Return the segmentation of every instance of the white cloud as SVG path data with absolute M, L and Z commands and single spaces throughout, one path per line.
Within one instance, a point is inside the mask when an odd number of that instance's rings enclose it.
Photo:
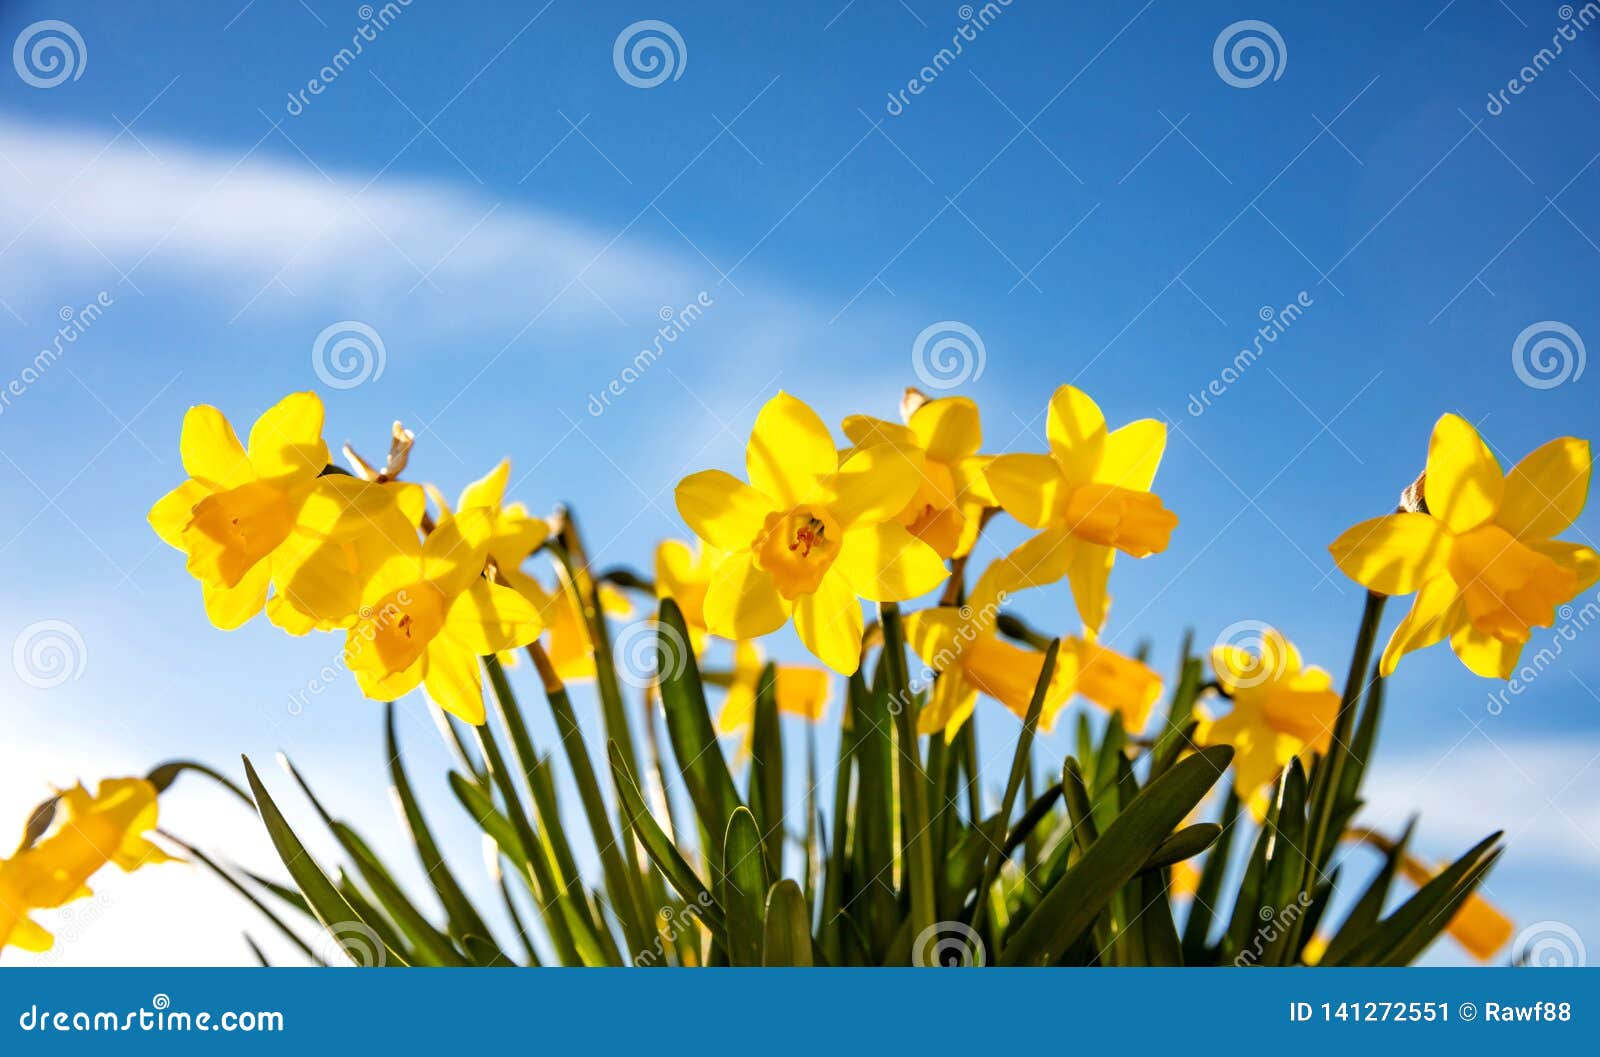
M 1397 832 L 1412 812 L 1421 814 L 1414 849 L 1432 859 L 1453 858 L 1496 829 L 1504 829 L 1508 846 L 1506 864 L 1515 867 L 1560 866 L 1600 875 L 1600 742 L 1591 736 L 1551 739 L 1509 739 L 1492 730 L 1474 733 L 1454 748 L 1388 755 L 1380 751 L 1364 787 L 1364 822 L 1389 832 Z

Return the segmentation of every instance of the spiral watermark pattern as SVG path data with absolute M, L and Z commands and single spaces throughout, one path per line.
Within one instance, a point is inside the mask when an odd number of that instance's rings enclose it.
M 13 49 L 13 66 L 23 82 L 35 88 L 46 89 L 58 86 L 69 80 L 76 81 L 82 77 L 87 64 L 87 49 L 81 34 L 70 24 L 54 18 L 35 22 L 24 28 L 15 41 Z
M 315 952 L 320 960 L 329 966 L 366 968 L 383 967 L 387 964 L 388 949 L 374 930 L 361 922 L 347 921 L 328 926 L 317 941 Z
M 35 622 L 23 628 L 13 643 L 13 667 L 19 678 L 27 685 L 36 689 L 52 689 L 81 678 L 87 663 L 87 653 L 84 640 L 76 628 L 66 621 L 52 619 Z
M 912 966 L 938 968 L 948 967 L 983 967 L 986 963 L 986 950 L 980 935 L 968 925 L 957 921 L 939 921 L 921 931 L 915 940 L 912 953 Z
M 319 333 L 312 346 L 311 361 L 317 377 L 329 387 L 338 390 L 347 390 L 381 378 L 386 364 L 386 347 L 379 333 L 365 322 L 346 320 L 331 324 Z
M 912 346 L 912 363 L 915 374 L 925 387 L 937 390 L 949 390 L 968 382 L 975 382 L 981 377 L 986 365 L 986 348 L 980 335 L 968 324 L 952 320 L 945 320 L 930 325 L 918 334 Z
M 1287 50 L 1284 40 L 1275 27 L 1261 20 L 1249 19 L 1235 22 L 1223 29 L 1216 39 L 1213 49 L 1213 63 L 1218 76 L 1227 84 L 1236 88 L 1255 88 L 1268 80 L 1277 81 L 1282 77 L 1287 64 Z
M 692 647 L 677 630 L 652 618 L 629 623 L 618 635 L 614 649 L 620 681 L 633 688 L 643 690 L 652 687 L 661 679 L 679 677 L 686 669 L 692 654 Z
M 1230 647 L 1249 655 L 1253 662 L 1243 672 L 1231 671 L 1227 674 L 1234 688 L 1253 688 L 1275 680 L 1284 674 L 1287 660 L 1282 651 L 1270 643 L 1269 637 L 1273 630 L 1267 623 L 1253 620 L 1243 620 L 1230 625 L 1223 630 L 1215 641 L 1212 652 Z
M 1586 364 L 1586 349 L 1581 337 L 1571 326 L 1559 321 L 1545 320 L 1527 326 L 1515 339 L 1511 352 L 1513 369 L 1521 382 L 1532 389 L 1547 390 L 1581 378 Z
M 676 81 L 682 77 L 687 65 L 687 49 L 681 34 L 670 24 L 660 20 L 650 19 L 635 22 L 625 27 L 615 40 L 613 51 L 613 65 L 619 77 L 633 87 L 644 89 L 656 87 L 669 80 Z
M 1579 934 L 1567 924 L 1555 921 L 1540 921 L 1527 926 L 1519 932 L 1513 941 L 1511 959 L 1513 965 L 1540 968 L 1580 968 L 1586 966 L 1586 948 Z

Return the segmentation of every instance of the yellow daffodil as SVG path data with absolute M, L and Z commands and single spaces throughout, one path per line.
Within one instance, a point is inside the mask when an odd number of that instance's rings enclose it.
M 1040 532 L 1010 555 L 1005 587 L 1010 590 L 1068 579 L 1087 635 L 1097 635 L 1109 610 L 1108 581 L 1116 551 L 1140 558 L 1165 550 L 1178 518 L 1149 490 L 1165 446 L 1165 424 L 1153 419 L 1138 420 L 1108 433 L 1102 411 L 1088 395 L 1071 386 L 1061 386 L 1052 397 L 1046 421 L 1050 453 L 996 455 L 984 475 L 1000 505 L 1015 519 Z
M 1001 570 L 993 565 L 979 581 L 967 606 L 938 607 L 913 613 L 907 619 L 907 643 L 931 670 L 940 674 L 919 717 L 919 733 L 943 731 L 950 739 L 972 712 L 978 692 L 998 700 L 1020 718 L 1025 718 L 1043 668 L 1044 654 L 1002 640 L 995 629 L 1003 597 L 996 586 Z M 1040 729 L 1052 730 L 1058 713 L 1076 692 L 1121 717 L 1127 730 L 1142 731 L 1163 685 L 1159 676 L 1140 662 L 1082 638 L 1064 637 L 1040 717 Z
M 1515 923 L 1475 890 L 1461 905 L 1451 919 L 1447 927 L 1447 933 L 1480 962 L 1488 962 L 1511 941 L 1515 930 Z M 1420 887 L 1433 879 L 1448 863 L 1443 864 L 1432 870 L 1422 861 L 1408 855 L 1402 861 L 1401 870 L 1412 883 Z
M 1231 744 L 1234 748 L 1235 786 L 1241 798 L 1250 801 L 1296 756 L 1327 752 L 1341 699 L 1326 670 L 1304 666 L 1298 650 L 1275 629 L 1265 628 L 1258 655 L 1236 646 L 1221 643 L 1213 649 L 1211 659 L 1218 684 L 1231 699 L 1231 711 L 1220 718 L 1200 724 L 1195 740 L 1202 745 Z
M 776 701 L 779 712 L 818 722 L 823 718 L 831 698 L 832 680 L 828 671 L 814 666 L 777 664 L 775 668 Z M 761 652 L 752 642 L 736 643 L 734 669 L 729 678 L 729 688 L 716 725 L 719 734 L 730 734 L 749 730 L 754 713 L 756 694 L 765 663 Z
M 395 533 L 408 515 L 420 517 L 422 494 L 411 488 L 373 484 L 340 474 L 321 475 L 329 459 L 321 433 L 325 411 L 315 393 L 292 393 L 258 418 L 250 432 L 248 449 L 242 446 L 226 418 L 214 406 L 195 406 L 185 416 L 179 448 L 188 479 L 156 503 L 148 517 L 159 537 L 188 555 L 187 569 L 201 582 L 207 615 L 218 628 L 235 629 L 263 610 L 274 581 L 284 602 L 274 606 L 274 617 L 286 628 L 302 632 L 312 626 L 335 626 L 354 612 L 359 579 L 339 573 L 343 544 L 370 533 Z M 310 563 L 315 570 L 299 576 Z
M 882 602 L 905 601 L 934 589 L 948 574 L 937 552 L 895 520 L 917 490 L 919 477 L 905 453 L 887 444 L 858 449 L 841 458 L 825 425 L 809 406 L 781 391 L 759 414 L 746 453 L 748 484 L 723 471 L 703 471 L 682 480 L 675 491 L 678 510 L 702 541 L 726 554 L 716 565 L 702 605 L 709 633 L 736 641 L 767 635 L 793 618 L 800 639 L 814 655 L 840 674 L 853 674 L 859 666 L 863 624 L 859 598 Z
M 1585 505 L 1592 466 L 1589 442 L 1566 436 L 1542 445 L 1505 474 L 1473 426 L 1458 416 L 1448 413 L 1437 422 L 1431 438 L 1418 508 L 1371 519 L 1348 530 L 1329 547 L 1340 570 L 1369 589 L 1387 595 L 1417 593 L 1411 610 L 1394 632 L 1381 659 L 1381 674 L 1391 674 L 1402 655 L 1448 638 L 1464 665 L 1479 676 L 1504 679 L 1511 676 L 1533 626 L 1550 627 L 1558 607 L 1600 580 L 1600 556 L 1590 547 L 1552 539 L 1574 521 Z
M 978 455 L 982 437 L 978 408 L 966 397 L 950 397 L 924 401 L 908 414 L 906 426 L 864 415 L 853 415 L 843 420 L 842 429 L 854 446 L 861 447 L 887 442 L 921 455 L 921 468 L 917 490 L 895 519 L 946 559 L 968 554 L 978 536 L 984 510 L 998 505 L 983 474 L 989 458 Z
M 56 824 L 37 843 L 0 864 L 0 950 L 9 943 L 31 951 L 48 950 L 52 941 L 49 933 L 29 919 L 29 911 L 55 908 L 90 894 L 87 881 L 108 862 L 130 872 L 144 865 L 169 861 L 170 857 L 143 836 L 156 828 L 158 817 L 157 791 L 149 781 L 137 778 L 104 779 L 92 795 L 80 784 L 59 793 Z
M 371 576 L 364 592 L 360 616 L 348 632 L 345 655 L 364 693 L 375 700 L 392 701 L 422 683 L 436 704 L 470 723 L 481 724 L 485 718 L 479 657 L 522 646 L 536 639 L 543 628 L 537 607 L 514 589 L 491 582 L 482 575 L 496 527 L 496 516 L 489 507 L 475 506 L 453 515 L 444 510 L 435 529 L 426 538 L 396 550 Z

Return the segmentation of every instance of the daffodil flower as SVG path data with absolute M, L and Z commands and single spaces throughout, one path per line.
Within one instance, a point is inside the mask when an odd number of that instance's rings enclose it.
M 1331 675 L 1321 668 L 1304 666 L 1298 650 L 1274 628 L 1264 629 L 1258 655 L 1231 644 L 1218 644 L 1210 656 L 1218 685 L 1231 698 L 1232 710 L 1220 718 L 1202 724 L 1194 738 L 1202 745 L 1228 744 L 1234 746 L 1235 789 L 1247 801 L 1273 780 L 1293 758 L 1328 751 L 1341 697 L 1332 686 Z
M 1570 437 L 1557 438 L 1532 452 L 1506 474 L 1472 425 L 1451 413 L 1440 418 L 1432 434 L 1422 486 L 1425 509 L 1408 510 L 1365 521 L 1344 532 L 1329 548 L 1340 570 L 1371 590 L 1385 595 L 1416 594 L 1411 610 L 1392 635 L 1379 664 L 1382 675 L 1391 675 L 1402 655 L 1447 639 L 1465 667 L 1483 677 L 1509 679 L 1533 626 L 1550 627 L 1558 607 L 1600 580 L 1600 557 L 1593 548 L 1552 538 L 1570 526 L 1585 504 L 1593 464 L 1588 441 Z
M 708 635 L 704 612 L 704 604 L 714 571 L 722 555 L 703 547 L 693 548 L 682 540 L 668 539 L 658 543 L 654 557 L 654 572 L 657 599 L 672 598 L 678 605 L 692 641 L 690 645 L 697 657 L 704 653 Z
M 477 505 L 454 515 L 442 510 L 438 525 L 426 537 L 398 550 L 373 573 L 366 586 L 358 619 L 347 633 L 345 656 L 365 695 L 378 701 L 394 700 L 422 683 L 433 702 L 467 722 L 480 725 L 485 718 L 479 657 L 522 646 L 536 639 L 543 627 L 537 608 L 514 589 L 489 581 L 483 575 L 497 519 L 491 509 Z
M 1165 424 L 1153 419 L 1137 420 L 1109 433 L 1101 410 L 1088 395 L 1071 386 L 1061 386 L 1051 398 L 1046 422 L 1050 454 L 1009 454 L 994 457 L 984 474 L 1001 507 L 1024 525 L 1041 531 L 1008 556 L 1007 590 L 1047 584 L 1068 578 L 1087 635 L 1097 635 L 1109 611 L 1108 579 L 1117 550 L 1139 559 L 1165 550 L 1178 519 L 1150 490 L 1165 444 Z
M 853 415 L 842 421 L 843 432 L 857 448 L 887 442 L 922 456 L 917 491 L 894 519 L 948 560 L 969 553 L 978 536 L 984 510 L 998 505 L 983 474 L 989 459 L 978 454 L 983 439 L 977 406 L 965 396 L 928 400 L 911 413 L 905 426 L 865 415 Z
M 564 684 L 592 681 L 596 676 L 594 646 L 579 598 L 569 584 L 559 582 L 548 588 L 536 576 L 521 570 L 507 570 L 502 566 L 499 575 L 538 609 L 546 638 L 545 651 L 554 671 Z M 599 591 L 601 608 L 609 616 L 628 618 L 636 611 L 628 598 L 609 584 L 602 584 Z M 501 655 L 502 663 L 515 664 L 517 659 L 513 652 Z
M 708 632 L 737 642 L 777 631 L 792 618 L 800 639 L 814 655 L 840 674 L 853 674 L 859 667 L 863 622 L 859 599 L 886 602 L 910 600 L 935 588 L 948 574 L 937 552 L 894 520 L 915 494 L 919 479 L 905 453 L 887 444 L 858 449 L 841 459 L 826 426 L 810 407 L 781 391 L 759 414 L 746 453 L 748 484 L 723 471 L 703 471 L 682 480 L 676 490 L 677 509 L 703 542 L 726 553 L 713 572 L 703 604 Z
M 753 643 L 741 642 L 735 645 L 734 669 L 728 677 L 728 691 L 717 720 L 718 734 L 751 733 L 758 684 L 766 664 L 761 652 Z M 774 668 L 776 701 L 779 713 L 797 716 L 814 723 L 822 720 L 831 699 L 832 680 L 827 670 L 805 665 L 776 664 Z M 717 681 L 715 676 L 708 674 L 707 682 Z
M 32 910 L 52 909 L 91 894 L 87 884 L 93 875 L 110 862 L 128 873 L 144 865 L 166 862 L 171 858 L 143 836 L 156 828 L 158 817 L 157 791 L 149 781 L 137 777 L 102 780 L 93 795 L 80 784 L 60 792 L 55 825 L 35 844 L 0 864 L 0 950 L 9 943 L 33 952 L 50 949 L 52 936 L 28 917 Z
M 908 645 L 937 676 L 927 704 L 919 715 L 919 734 L 943 730 L 949 740 L 970 715 L 979 692 L 996 699 L 1020 718 L 1025 719 L 1044 664 L 1043 654 L 1002 640 L 996 632 L 1000 605 L 1004 600 L 997 587 L 1000 569 L 992 565 L 975 587 L 967 606 L 938 607 L 909 614 L 905 625 Z M 1121 716 L 1126 730 L 1142 732 L 1163 685 L 1159 675 L 1140 662 L 1084 638 L 1066 637 L 1061 644 L 1039 721 L 1041 730 L 1051 731 L 1060 711 L 1076 693 Z
M 259 417 L 251 429 L 246 450 L 219 409 L 205 405 L 190 408 L 182 428 L 179 448 L 188 479 L 156 503 L 148 518 L 160 538 L 187 554 L 187 568 L 201 583 L 206 612 L 217 628 L 235 629 L 263 610 L 275 579 L 284 601 L 273 608 L 278 622 L 293 631 L 336 625 L 351 614 L 359 585 L 349 576 L 338 576 L 340 544 L 377 529 L 379 535 L 402 531 L 398 525 L 410 512 L 420 516 L 422 496 L 414 488 L 383 486 L 340 475 L 320 476 L 329 459 L 322 435 L 324 408 L 314 392 L 292 393 Z M 316 570 L 308 575 L 296 575 L 315 560 Z M 341 601 L 328 605 L 331 596 L 342 586 Z M 302 592 L 310 599 L 301 608 Z

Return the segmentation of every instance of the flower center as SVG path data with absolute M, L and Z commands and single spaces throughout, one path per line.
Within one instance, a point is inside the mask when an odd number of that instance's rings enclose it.
M 838 554 L 842 532 L 838 523 L 825 509 L 818 507 L 797 507 L 785 513 L 774 512 L 767 515 L 762 531 L 753 542 L 756 565 L 771 574 L 781 595 L 789 600 L 815 591 Z
M 254 565 L 283 543 L 293 528 L 295 511 L 288 495 L 279 488 L 261 481 L 253 481 L 238 487 L 210 495 L 196 505 L 184 535 L 189 546 L 191 572 L 204 581 L 234 587 Z
M 446 606 L 444 596 L 432 583 L 421 581 L 391 592 L 369 607 L 364 606 L 348 648 L 355 654 L 349 659 L 352 667 L 377 670 L 387 674 L 405 671 L 420 658 L 443 626 Z
M 1500 526 L 1488 523 L 1454 538 L 1449 559 L 1449 574 L 1460 587 L 1469 620 L 1475 629 L 1503 641 L 1526 642 L 1531 626 L 1551 626 L 1556 607 L 1577 593 L 1577 575 L 1522 543 Z
M 1080 485 L 1071 492 L 1065 505 L 1064 518 L 1069 529 L 1077 536 L 1088 541 L 1116 548 L 1134 557 L 1143 557 L 1165 550 L 1178 518 L 1153 494 L 1104 483 L 1093 482 Z

